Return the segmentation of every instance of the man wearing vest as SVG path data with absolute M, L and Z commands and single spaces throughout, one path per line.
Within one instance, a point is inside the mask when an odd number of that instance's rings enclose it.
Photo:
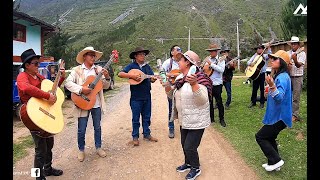
M 293 122 L 300 121 L 299 112 L 300 100 L 300 96 L 302 89 L 303 79 L 304 69 L 304 65 L 306 61 L 306 54 L 303 50 L 302 52 L 297 54 L 295 53 L 303 44 L 303 42 L 299 41 L 299 38 L 295 36 L 292 36 L 291 40 L 287 42 L 291 47 L 291 50 L 287 51 L 290 57 L 291 61 L 289 65 L 289 68 L 292 86 L 293 104 L 292 108 L 293 112 L 292 119 Z
M 77 56 L 76 60 L 80 65 L 73 68 L 68 77 L 66 81 L 65 87 L 72 93 L 79 95 L 81 94 L 85 95 L 89 94 L 93 90 L 88 87 L 82 86 L 86 81 L 86 78 L 91 75 L 96 76 L 100 72 L 102 72 L 101 80 L 104 85 L 111 79 L 107 70 L 99 66 L 94 65 L 94 62 L 98 60 L 102 55 L 103 53 L 94 49 L 93 47 L 87 47 L 80 51 Z M 103 88 L 97 94 L 95 103 L 92 109 L 88 110 L 83 110 L 76 106 L 78 118 L 78 149 L 79 147 L 78 159 L 81 163 L 85 158 L 85 139 L 86 129 L 90 113 L 92 117 L 94 129 L 94 137 L 96 150 L 97 154 L 101 157 L 105 157 L 106 155 L 105 151 L 101 147 L 101 114 L 105 114 L 105 106 L 106 106 L 103 93 Z
M 177 55 L 182 52 L 181 48 L 177 45 L 175 45 L 171 47 L 170 52 L 170 58 L 164 61 L 162 65 L 162 67 L 166 72 L 167 74 L 171 72 L 170 71 L 175 69 L 179 69 L 178 60 Z M 172 110 L 172 99 L 171 99 L 168 97 L 167 97 L 169 109 L 168 117 L 169 137 L 170 138 L 174 138 L 174 124 L 173 120 L 172 122 L 169 121 L 171 116 Z

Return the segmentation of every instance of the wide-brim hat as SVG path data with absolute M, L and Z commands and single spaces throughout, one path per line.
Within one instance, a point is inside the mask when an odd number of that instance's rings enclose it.
M 134 57 L 137 53 L 142 52 L 144 52 L 146 56 L 147 55 L 151 52 L 149 50 L 145 49 L 142 47 L 136 47 L 134 51 L 130 53 L 129 57 L 132 59 L 135 59 L 135 57 Z
M 254 50 L 256 50 L 261 47 L 262 48 L 264 49 L 265 48 L 264 44 L 258 44 L 255 48 L 254 46 Z
M 230 48 L 226 46 L 224 46 L 222 47 L 220 52 L 228 51 L 229 53 L 230 49 Z
M 216 44 L 210 44 L 208 48 L 204 50 L 209 51 L 214 51 L 221 50 L 221 48 Z
M 290 62 L 290 58 L 289 55 L 286 51 L 282 50 L 278 50 L 277 52 L 273 54 L 270 54 L 267 56 L 271 57 L 280 58 L 284 60 L 287 64 L 287 66 Z
M 198 67 L 199 67 L 201 62 L 200 61 L 200 57 L 194 52 L 190 50 L 188 51 L 184 52 L 186 53 L 178 52 L 178 54 L 182 55 L 193 64 L 197 66 Z
M 296 36 L 292 36 L 290 41 L 287 41 L 287 45 L 288 43 L 291 47 L 291 43 L 295 43 L 298 42 L 301 47 L 304 43 L 298 39 L 300 38 Z
M 101 57 L 103 54 L 103 52 L 98 51 L 93 48 L 93 47 L 90 46 L 85 48 L 79 52 L 76 58 L 76 61 L 80 64 L 82 64 L 84 61 L 84 57 L 82 56 L 88 52 L 94 52 L 96 56 L 95 58 L 95 62 L 96 61 L 101 58 Z
M 39 58 L 43 56 L 39 55 L 37 55 L 34 51 L 33 49 L 27 49 L 29 50 L 25 50 L 21 55 L 21 59 L 22 63 L 21 68 L 25 68 L 25 63 L 29 61 L 31 59 L 35 57 Z

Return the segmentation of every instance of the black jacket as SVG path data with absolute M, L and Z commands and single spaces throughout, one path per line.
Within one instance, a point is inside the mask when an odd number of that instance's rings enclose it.
M 223 81 L 226 82 L 231 82 L 231 81 L 233 77 L 233 72 L 235 69 L 234 67 L 230 67 L 228 64 L 225 68 L 225 70 L 223 74 Z M 225 62 L 226 63 L 227 63 L 231 60 L 233 59 L 229 57 L 228 56 Z

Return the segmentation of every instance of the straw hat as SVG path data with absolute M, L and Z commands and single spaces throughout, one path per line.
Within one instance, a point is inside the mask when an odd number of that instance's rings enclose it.
M 221 48 L 216 44 L 210 44 L 208 48 L 204 50 L 209 51 L 214 51 L 221 50 Z
M 279 50 L 274 54 L 270 54 L 267 56 L 271 57 L 280 58 L 284 60 L 287 64 L 287 66 L 290 62 L 290 58 L 287 52 L 283 50 Z
M 298 42 L 299 42 L 299 44 L 301 47 L 304 43 L 298 39 L 300 38 L 296 36 L 292 36 L 290 41 L 287 41 L 287 45 L 288 43 L 291 47 L 291 43 Z
M 95 58 L 95 62 L 96 61 L 101 58 L 101 57 L 103 54 L 103 52 L 98 51 L 93 48 L 93 47 L 90 46 L 83 49 L 83 50 L 79 52 L 76 58 L 76 61 L 80 64 L 82 64 L 84 62 L 84 58 L 83 55 L 88 52 L 94 52 L 96 56 Z

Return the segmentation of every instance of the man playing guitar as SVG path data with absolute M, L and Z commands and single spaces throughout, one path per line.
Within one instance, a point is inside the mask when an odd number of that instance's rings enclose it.
M 20 67 L 24 69 L 24 72 L 21 72 L 17 77 L 17 85 L 20 98 L 22 106 L 27 106 L 26 105 L 31 97 L 39 98 L 47 100 L 49 104 L 54 104 L 57 99 L 55 95 L 49 92 L 41 91 L 41 82 L 46 78 L 38 73 L 39 61 L 41 55 L 36 55 L 33 49 L 28 49 L 21 54 L 21 59 L 23 63 Z M 52 167 L 52 150 L 54 143 L 54 136 L 44 137 L 38 136 L 39 132 L 29 130 L 32 136 L 35 144 L 35 149 L 34 168 L 40 168 L 40 176 L 35 179 L 46 180 L 45 176 L 51 176 L 49 175 L 58 176 L 63 175 L 63 171 Z M 62 76 L 59 82 L 59 87 L 65 79 L 65 74 L 64 69 L 61 69 L 62 73 Z M 28 118 L 27 112 L 20 110 L 20 118 L 24 117 Z
M 221 95 L 222 91 L 223 82 L 222 77 L 222 75 L 225 69 L 225 61 L 224 59 L 220 60 L 217 55 L 218 55 L 218 50 L 222 50 L 221 49 L 217 44 L 211 44 L 208 49 L 205 50 L 209 52 L 210 52 L 210 58 L 206 59 L 207 63 L 209 64 L 213 71 L 212 75 L 210 77 L 213 83 L 212 93 L 215 98 L 216 103 L 218 107 L 219 113 L 219 118 L 221 126 L 225 127 L 226 125 L 224 118 L 224 108 Z M 213 101 L 210 101 L 210 112 L 211 122 L 214 122 L 214 108 Z
M 264 106 L 265 99 L 264 96 L 265 77 L 266 67 L 267 67 L 269 58 L 268 55 L 272 53 L 271 50 L 269 42 L 266 46 L 266 47 L 268 50 L 267 54 L 263 54 L 262 55 L 265 61 L 266 61 L 264 65 L 261 69 L 259 76 L 254 80 L 253 81 L 252 89 L 251 102 L 249 106 L 249 108 L 253 108 L 251 107 L 256 106 L 257 96 L 257 92 L 260 87 L 260 108 L 263 108 Z M 256 57 L 256 56 L 261 55 L 261 52 L 262 54 L 265 46 L 266 45 L 260 44 L 253 49 L 256 50 L 256 52 L 250 59 L 247 63 L 248 66 L 254 66 L 254 64 L 253 62 Z
M 164 61 L 163 65 L 162 63 L 162 67 L 170 77 L 170 71 L 175 69 L 179 69 L 178 59 L 177 55 L 178 55 L 180 51 L 180 54 L 182 50 L 181 49 L 178 45 L 173 45 L 170 50 L 170 58 Z M 169 120 L 168 119 L 169 134 L 169 138 L 174 138 L 174 121 L 171 122 L 169 121 L 170 119 L 172 111 L 172 99 L 171 99 L 167 97 L 168 101 L 169 110 L 168 117 Z

